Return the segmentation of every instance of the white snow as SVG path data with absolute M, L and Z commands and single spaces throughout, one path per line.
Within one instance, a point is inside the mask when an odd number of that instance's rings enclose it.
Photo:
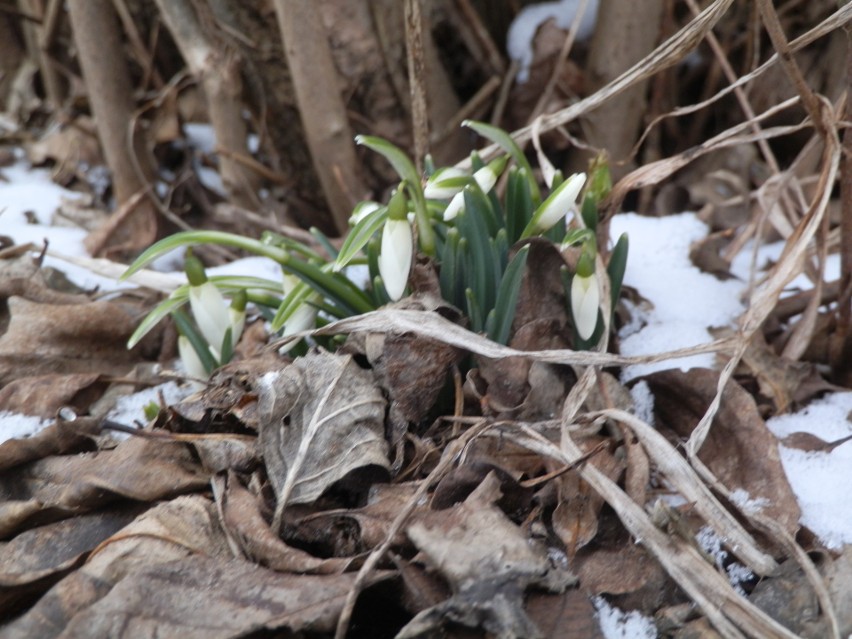
M 533 60 L 533 40 L 539 27 L 549 19 L 555 19 L 557 26 L 562 29 L 570 28 L 583 0 L 563 0 L 559 1 L 543 2 L 526 6 L 519 12 L 511 24 L 507 34 L 507 52 L 510 58 L 519 63 L 520 68 L 517 77 L 519 83 L 525 83 L 529 77 L 529 70 Z M 596 24 L 598 5 L 598 0 L 588 0 L 577 31 L 577 40 L 581 41 L 589 38 L 593 32 Z
M 792 489 L 796 495 L 802 512 L 800 523 L 812 530 L 827 547 L 839 550 L 843 545 L 852 543 L 852 491 L 847 487 L 852 486 L 852 441 L 839 446 L 830 452 L 810 452 L 779 446 L 780 457 Z M 812 402 L 798 413 L 778 416 L 767 420 L 767 426 L 780 439 L 796 431 L 811 433 L 826 441 L 831 442 L 852 434 L 852 423 L 848 420 L 852 407 L 852 391 L 831 394 Z
M 603 597 L 597 597 L 592 601 L 597 610 L 597 614 L 602 633 L 606 639 L 656 639 L 657 631 L 653 620 L 636 611 L 625 612 L 610 605 Z
M 621 331 L 621 353 L 630 356 L 658 353 L 713 342 L 709 327 L 733 326 L 745 308 L 738 298 L 744 284 L 736 280 L 723 281 L 694 267 L 689 259 L 690 245 L 708 235 L 707 227 L 690 212 L 658 218 L 649 218 L 630 213 L 615 215 L 611 223 L 611 238 L 616 239 L 624 232 L 628 233 L 630 246 L 624 284 L 635 288 L 654 306 L 650 313 L 636 309 L 641 327 L 637 329 L 635 322 Z M 624 383 L 655 371 L 673 368 L 714 367 L 714 354 L 703 354 L 658 363 L 626 366 L 620 376 Z

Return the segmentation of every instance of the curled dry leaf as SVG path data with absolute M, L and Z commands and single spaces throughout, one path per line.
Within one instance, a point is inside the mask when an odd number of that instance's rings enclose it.
M 315 500 L 330 486 L 353 470 L 368 467 L 389 468 L 384 430 L 385 401 L 371 371 L 360 368 L 350 355 L 336 355 L 321 351 L 308 354 L 280 371 L 265 374 L 256 381 L 261 446 L 269 477 L 279 502 L 279 510 L 286 504 L 310 503 Z
M 151 501 L 200 489 L 207 485 L 208 478 L 184 444 L 142 439 L 127 439 L 112 450 L 76 455 L 50 457 L 21 466 L 0 475 L 0 507 L 6 515 L 0 526 L 0 534 L 6 535 L 20 528 L 30 516 L 42 511 L 56 515 L 82 513 L 119 498 L 141 501 Z M 18 506 L 15 516 L 6 509 Z
M 378 484 L 371 488 L 367 506 L 355 509 L 338 509 L 316 513 L 289 523 L 291 528 L 290 533 L 296 538 L 326 549 L 328 553 L 336 557 L 372 549 L 384 542 L 391 530 L 394 521 L 414 496 L 419 486 L 419 482 L 406 482 L 397 484 Z M 393 544 L 395 548 L 410 547 L 403 533 L 398 533 Z
M 654 610 L 667 596 L 666 584 L 670 585 L 669 591 L 674 587 L 661 566 L 645 548 L 635 543 L 621 541 L 617 546 L 598 548 L 577 557 L 576 567 L 582 591 L 596 595 L 605 594 L 622 596 L 621 601 L 626 603 L 625 595 L 630 595 L 630 604 L 623 608 Z
M 7 300 L 10 318 L 6 331 L 0 338 L 0 384 L 5 384 L 23 377 L 56 373 L 84 373 L 95 371 L 101 374 L 124 375 L 138 359 L 138 353 L 127 350 L 126 343 L 135 328 L 136 319 L 119 304 L 107 301 L 95 301 L 71 304 L 36 303 L 14 295 Z
M 787 532 L 794 535 L 798 527 L 800 510 L 781 464 L 776 440 L 758 413 L 754 398 L 733 381 L 729 381 L 723 394 L 721 405 L 699 456 L 721 482 L 731 490 L 744 489 L 752 503 L 761 504 L 761 513 L 782 525 Z M 654 395 L 655 409 L 660 429 L 667 428 L 677 437 L 688 438 L 716 394 L 719 373 L 704 369 L 693 369 L 685 373 L 678 370 L 657 372 L 645 378 Z
M 562 593 L 555 594 L 533 591 L 527 599 L 527 612 L 530 618 L 540 630 L 544 637 L 554 639 L 567 636 L 588 639 L 604 639 L 596 610 L 585 593 L 579 589 L 572 589 Z
M 82 564 L 88 554 L 104 540 L 129 523 L 139 512 L 139 507 L 128 509 L 112 509 L 108 511 L 79 516 L 26 531 L 7 542 L 0 543 L 0 616 L 14 612 L 19 605 L 22 595 L 30 596 L 46 589 L 65 574 Z
M 93 401 L 100 397 L 108 385 L 97 371 L 65 375 L 51 374 L 29 377 L 10 382 L 0 390 L 0 406 L 7 411 L 46 418 L 52 417 L 62 406 L 70 406 L 85 412 Z
M 13 439 L 5 441 L 0 445 L 0 473 L 16 466 L 53 455 L 59 455 L 86 450 L 91 450 L 94 446 L 92 441 L 95 436 L 100 433 L 100 425 L 97 420 L 90 418 L 79 418 L 73 421 L 65 421 L 59 420 L 28 438 Z
M 552 515 L 553 530 L 564 544 L 569 556 L 573 557 L 579 549 L 590 543 L 598 531 L 598 518 L 604 501 L 580 476 L 576 471 L 570 471 L 557 478 L 558 504 Z M 592 464 L 613 481 L 617 481 L 624 470 L 624 464 L 605 448 L 591 457 L 587 463 Z M 596 448 L 602 440 L 598 438 L 587 438 L 582 441 L 584 453 Z
M 204 555 L 210 559 L 227 560 L 232 556 L 219 524 L 215 507 L 208 499 L 198 496 L 183 496 L 156 506 L 139 516 L 99 546 L 84 565 L 58 582 L 26 612 L 3 628 L 5 637 L 37 637 L 48 639 L 62 635 L 78 615 L 84 615 L 103 598 L 109 595 L 114 586 L 136 571 L 160 564 L 172 564 L 194 554 Z M 86 636 L 109 636 L 108 633 L 91 633 Z M 84 637 L 79 628 L 72 636 Z
M 327 632 L 333 629 L 355 579 L 355 574 L 319 576 L 282 574 L 239 560 L 218 561 L 202 555 L 193 555 L 185 558 L 143 567 L 126 575 L 103 598 L 71 618 L 61 636 L 81 639 L 95 636 L 133 639 L 139 637 L 224 638 L 274 632 L 295 635 L 310 632 Z M 365 585 L 369 586 L 389 577 L 393 573 L 373 572 Z
M 530 542 L 526 533 L 510 521 L 493 503 L 500 498 L 499 480 L 491 473 L 465 501 L 448 510 L 428 512 L 406 528 L 407 534 L 432 565 L 448 580 L 455 594 L 451 599 L 418 614 L 400 633 L 397 637 L 415 637 L 440 628 L 447 620 L 473 627 L 480 627 L 497 636 L 529 637 L 540 636 L 538 631 L 523 611 L 522 595 L 526 587 L 534 583 L 560 591 L 575 581 L 573 576 L 557 569 L 551 564 L 545 548 Z
M 274 533 L 262 515 L 258 498 L 248 491 L 231 472 L 227 479 L 227 487 L 224 491 L 222 508 L 223 512 L 223 524 L 248 558 L 275 571 L 284 572 L 326 574 L 343 572 L 350 562 L 336 559 L 322 559 L 315 557 L 304 551 L 287 545 Z

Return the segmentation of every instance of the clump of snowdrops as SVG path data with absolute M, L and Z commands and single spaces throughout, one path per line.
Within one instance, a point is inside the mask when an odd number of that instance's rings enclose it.
M 470 171 L 456 167 L 428 168 L 425 185 L 411 160 L 399 148 L 380 138 L 359 135 L 357 142 L 383 155 L 401 178 L 386 203 L 361 202 L 352 214 L 350 231 L 339 249 L 315 228 L 316 247 L 269 231 L 258 239 L 217 231 L 179 232 L 151 246 L 126 270 L 125 278 L 177 247 L 190 247 L 185 263 L 188 283 L 178 288 L 146 317 L 128 342 L 131 347 L 166 316 L 172 316 L 179 331 L 179 351 L 189 373 L 201 378 L 229 360 L 245 324 L 246 304 L 251 303 L 267 315 L 272 331 L 286 336 L 306 331 L 333 320 L 372 311 L 407 295 L 410 269 L 416 250 L 432 259 L 437 267 L 442 297 L 466 313 L 471 329 L 501 344 L 508 343 L 529 250 L 528 238 L 545 237 L 565 248 L 572 245 L 581 249 L 573 272 L 563 266 L 563 281 L 570 304 L 577 348 L 589 348 L 598 344 L 603 325 L 596 230 L 599 203 L 612 188 L 606 163 L 597 163 L 589 180 L 583 172 L 565 178 L 557 171 L 547 171 L 549 194 L 543 197 L 526 156 L 506 131 L 483 123 L 468 121 L 464 124 L 498 145 L 506 153 L 486 164 L 473 152 Z M 282 280 L 245 276 L 207 276 L 201 263 L 191 252 L 191 247 L 202 243 L 229 246 L 277 261 L 282 271 Z M 627 237 L 622 235 L 613 248 L 607 269 L 613 303 L 617 300 L 626 265 Z M 358 265 L 368 267 L 369 281 L 365 287 L 349 275 Z M 506 173 L 503 198 L 494 191 L 498 181 Z M 188 303 L 192 317 L 184 311 Z

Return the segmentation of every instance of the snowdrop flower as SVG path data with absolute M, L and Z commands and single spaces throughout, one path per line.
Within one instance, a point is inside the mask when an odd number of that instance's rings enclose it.
M 381 248 L 378 263 L 380 273 L 389 297 L 394 301 L 399 300 L 402 296 L 407 283 L 413 251 L 412 247 L 413 239 L 411 226 L 407 218 L 400 220 L 388 219 L 382 233 Z
M 587 177 L 585 173 L 577 173 L 572 175 L 559 185 L 538 208 L 521 236 L 526 238 L 547 232 L 575 206 L 577 198 L 585 183 Z
M 485 193 L 490 192 L 503 170 L 508 160 L 508 157 L 501 157 L 491 162 L 474 173 L 473 178 L 481 190 Z M 455 218 L 464 207 L 464 195 L 463 191 L 458 191 L 446 208 L 443 217 L 444 221 L 449 221 Z
M 209 375 L 194 348 L 186 336 L 180 335 L 178 338 L 178 350 L 180 358 L 186 371 L 189 376 L 198 379 L 207 379 Z
M 202 264 L 195 256 L 187 255 L 185 262 L 185 270 L 190 283 L 189 296 L 190 305 L 195 322 L 201 334 L 209 344 L 215 357 L 219 359 L 226 332 L 231 326 L 231 316 L 228 305 L 218 288 L 208 280 Z M 232 329 L 232 344 L 236 342 L 235 336 Z
M 404 190 L 400 187 L 391 197 L 388 204 L 388 218 L 385 223 L 382 232 L 381 245 L 378 260 L 378 267 L 386 290 L 391 300 L 396 301 L 402 297 L 406 286 L 411 265 L 413 250 L 413 236 L 411 224 L 409 220 Z
M 309 301 L 319 301 L 319 295 L 313 295 L 301 304 L 285 323 L 282 332 L 282 337 L 286 337 L 300 332 L 314 328 L 318 311 L 316 307 Z M 301 340 L 293 340 L 283 345 L 278 352 L 283 355 L 288 352 L 298 344 Z
M 594 263 L 594 259 L 590 253 L 584 250 L 577 265 L 577 269 L 572 281 L 571 292 L 571 302 L 573 319 L 578 335 L 584 340 L 588 340 L 593 334 L 597 325 L 600 302 L 600 293 Z
M 285 321 L 282 336 L 287 336 L 314 328 L 318 310 L 315 304 L 323 298 L 319 293 L 313 292 L 308 285 L 299 278 L 293 275 L 288 274 L 283 277 L 283 287 L 285 296 L 298 295 L 303 298 L 299 305 Z M 299 342 L 294 341 L 287 344 L 278 351 L 284 354 Z M 299 292 L 293 293 L 298 288 Z
M 469 175 L 465 170 L 455 167 L 446 167 L 437 170 L 427 181 L 423 191 L 425 197 L 431 199 L 449 199 L 458 193 L 464 186 Z

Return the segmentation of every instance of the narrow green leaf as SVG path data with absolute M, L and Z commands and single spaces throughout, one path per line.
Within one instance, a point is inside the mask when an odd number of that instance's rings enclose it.
M 153 309 L 142 321 L 130 337 L 127 344 L 127 348 L 131 349 L 135 346 L 165 317 L 174 312 L 187 302 L 187 295 L 180 297 L 171 297 L 167 298 Z
M 477 301 L 476 296 L 470 288 L 465 289 L 465 299 L 468 318 L 470 322 L 472 331 L 478 333 L 483 331 L 484 323 L 481 310 Z
M 533 212 L 536 208 L 532 200 L 530 193 L 526 170 L 522 168 L 512 167 L 509 172 L 506 195 L 505 220 L 508 241 L 513 244 L 519 239 L 522 232 L 532 218 Z
M 304 281 L 299 281 L 289 292 L 284 298 L 271 322 L 271 329 L 273 333 L 277 333 L 290 320 L 294 314 L 308 299 L 314 292 L 309 284 Z
M 495 317 L 492 328 L 488 335 L 490 339 L 501 344 L 507 344 L 514 319 L 519 295 L 530 246 L 527 244 L 518 251 L 509 263 L 500 283 L 497 299 L 494 309 Z
M 338 272 L 347 265 L 356 256 L 383 225 L 388 216 L 388 208 L 383 206 L 361 219 L 349 232 L 335 260 L 333 270 Z
M 374 296 L 377 301 L 377 307 L 383 306 L 391 301 L 380 275 L 377 275 L 373 280 L 373 284 Z
M 456 219 L 457 227 L 469 243 L 473 271 L 468 274 L 468 279 L 466 283 L 473 291 L 477 298 L 478 308 L 485 313 L 493 307 L 494 299 L 493 295 L 494 283 L 499 275 L 493 272 L 493 259 L 487 226 L 484 218 L 488 215 L 487 209 L 490 205 L 481 190 L 473 186 L 467 186 L 464 191 L 465 209 Z
M 460 236 L 459 230 L 451 226 L 447 231 L 447 236 L 441 253 L 442 257 L 440 267 L 439 282 L 443 299 L 453 304 L 456 297 L 456 289 L 455 291 L 457 268 L 457 255 Z
M 333 245 L 328 237 L 321 230 L 316 227 L 310 227 L 309 231 L 323 248 L 332 260 L 336 260 L 338 256 L 338 249 Z
M 375 236 L 367 243 L 367 260 L 369 276 L 369 281 L 371 285 L 371 298 L 375 307 L 378 308 L 389 302 L 389 298 L 382 284 L 380 291 L 374 283 L 381 280 L 378 265 L 378 259 L 380 251 L 380 238 Z
M 367 147 L 383 156 L 389 162 L 401 179 L 419 185 L 420 181 L 420 177 L 415 166 L 404 152 L 400 148 L 381 138 L 373 136 L 363 135 L 359 135 L 355 137 L 356 143 Z
M 611 297 L 613 314 L 619 298 L 626 270 L 629 247 L 628 235 L 624 232 L 619 238 L 614 247 L 607 267 L 607 272 L 610 279 Z
M 316 291 L 332 299 L 342 306 L 348 308 L 351 314 L 360 314 L 376 310 L 368 296 L 359 288 L 341 273 L 334 273 L 330 272 L 333 265 L 329 263 L 321 267 L 293 258 L 286 265 L 282 265 L 283 269 L 297 276 L 308 284 Z
M 590 191 L 584 198 L 581 208 L 581 215 L 585 227 L 593 232 L 596 232 L 598 221 L 598 201 Z
M 228 327 L 226 330 L 221 348 L 220 366 L 229 362 L 233 356 L 233 351 L 234 347 L 233 340 L 233 331 L 232 327 Z
M 260 242 L 265 245 L 277 247 L 291 252 L 308 260 L 325 261 L 325 257 L 300 241 L 271 231 L 267 230 L 261 233 Z
M 460 237 L 458 245 L 456 260 L 456 282 L 454 286 L 455 299 L 450 300 L 457 308 L 462 309 L 465 307 L 465 288 L 467 285 L 467 281 L 474 269 L 469 240 L 464 237 Z
M 209 346 L 185 313 L 180 310 L 176 310 L 171 314 L 181 334 L 186 336 L 195 351 L 198 355 L 201 362 L 208 374 L 212 372 L 218 365 L 218 364 L 210 351 Z

